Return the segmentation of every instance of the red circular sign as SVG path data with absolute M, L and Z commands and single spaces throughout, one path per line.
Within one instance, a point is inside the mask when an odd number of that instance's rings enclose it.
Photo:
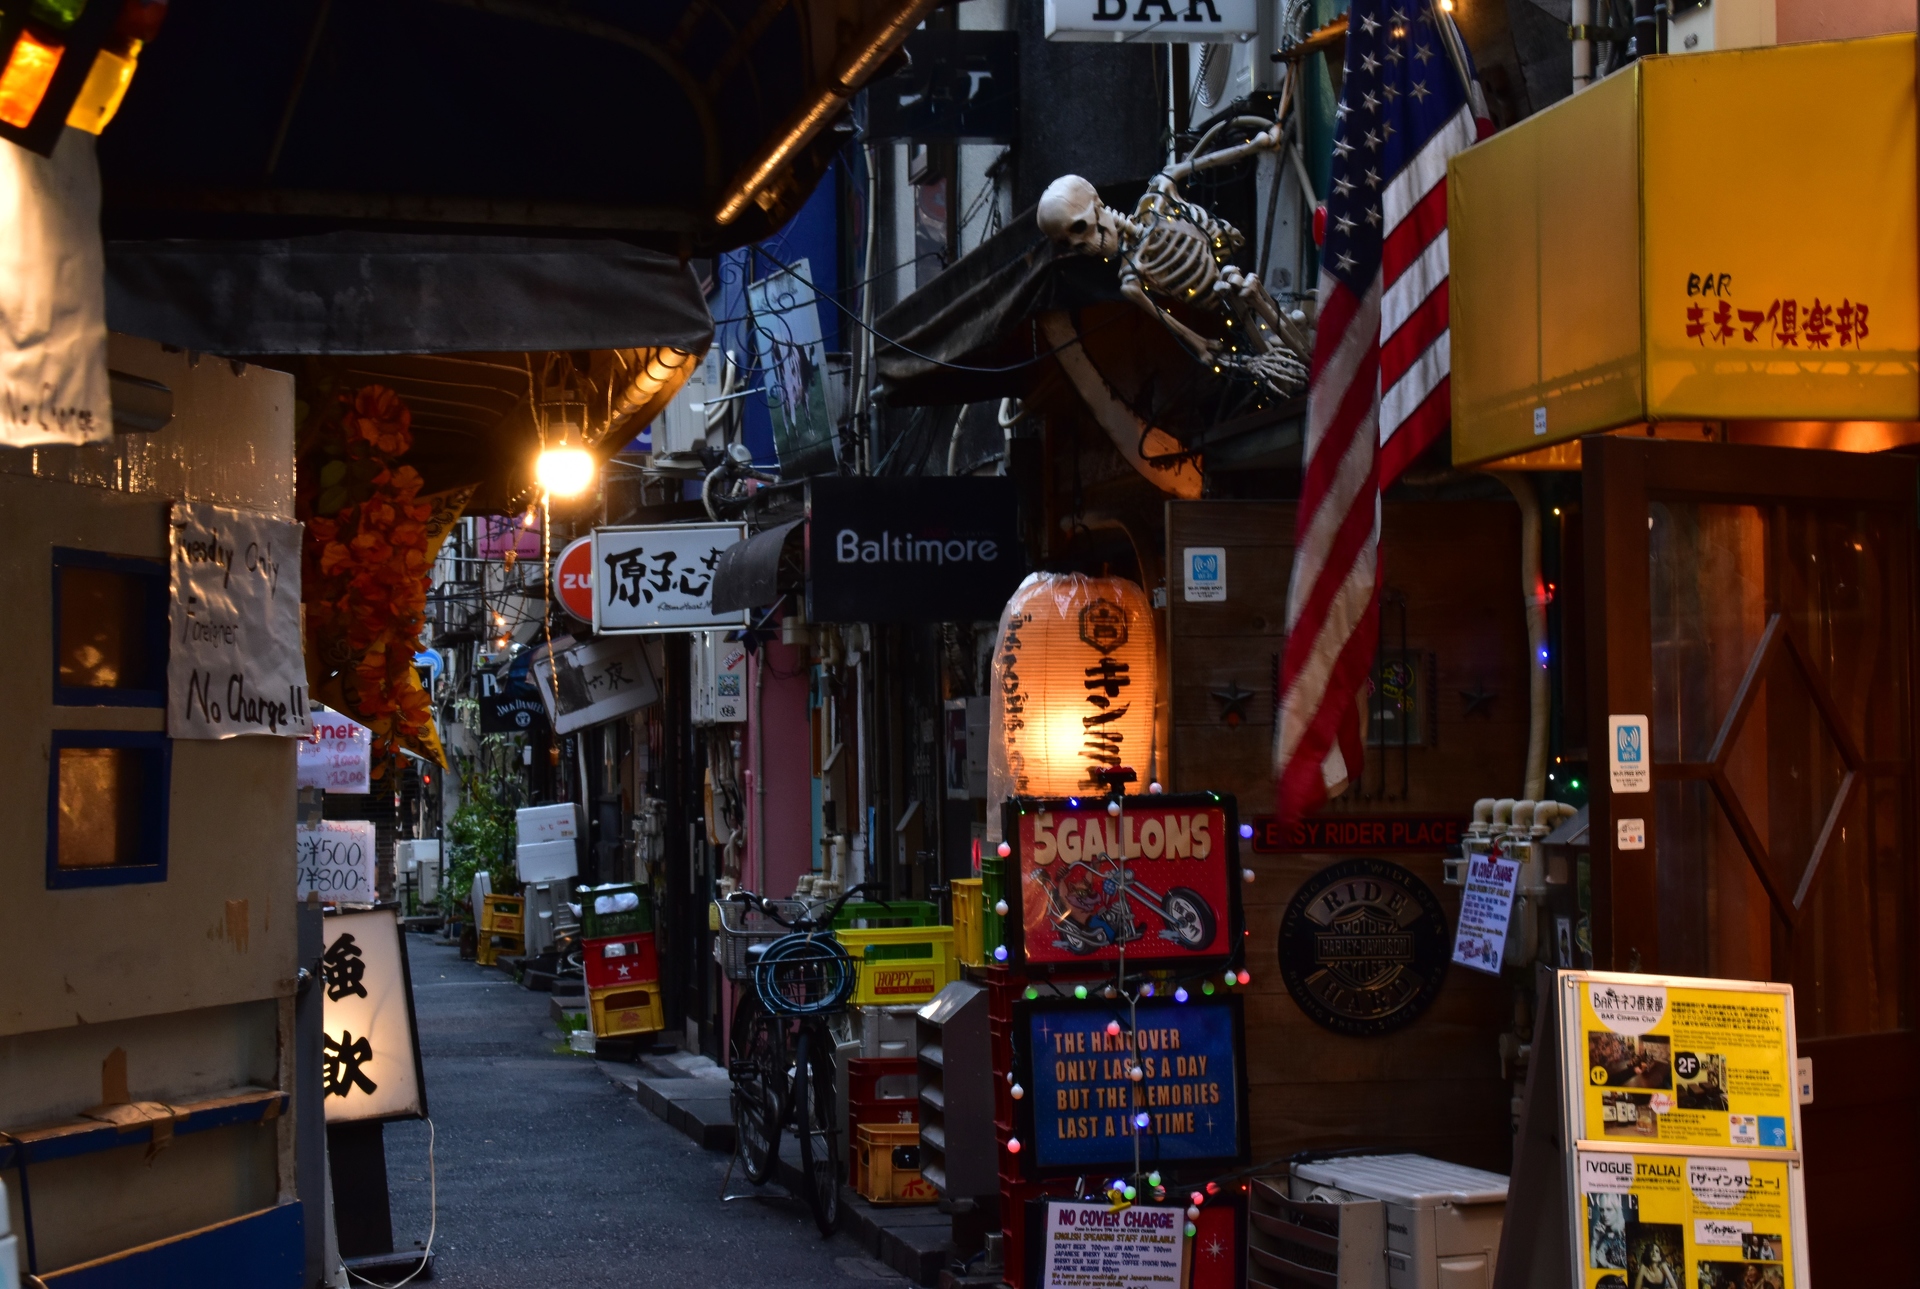
M 567 613 L 582 622 L 590 624 L 593 618 L 592 565 L 591 537 L 582 537 L 569 544 L 555 560 L 553 574 L 559 604 Z

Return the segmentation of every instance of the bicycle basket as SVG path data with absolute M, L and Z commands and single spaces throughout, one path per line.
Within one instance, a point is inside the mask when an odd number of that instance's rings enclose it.
M 844 947 L 830 935 L 791 934 L 774 942 L 763 953 L 753 968 L 755 988 L 763 1005 L 773 1014 L 794 1016 L 815 1015 L 840 1010 L 853 991 L 858 969 Z
M 740 983 L 752 982 L 755 978 L 753 946 L 770 944 L 790 932 L 759 909 L 732 900 L 716 900 L 714 904 L 720 925 L 714 943 L 714 955 L 729 980 Z M 772 904 L 782 917 L 792 921 L 806 915 L 808 907 L 804 902 L 792 900 L 773 900 Z

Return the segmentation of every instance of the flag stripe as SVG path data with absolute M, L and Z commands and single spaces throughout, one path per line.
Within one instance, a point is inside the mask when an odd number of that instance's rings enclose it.
M 1450 332 L 1443 331 L 1440 337 L 1411 364 L 1404 376 L 1382 395 L 1379 422 L 1380 439 L 1383 444 L 1396 432 L 1414 411 L 1425 403 L 1431 391 L 1448 378 L 1450 358 Z
M 1450 378 L 1443 377 L 1422 403 L 1401 424 L 1392 437 L 1381 446 L 1378 470 L 1381 488 L 1390 487 L 1403 471 L 1448 429 L 1450 420 Z
M 1409 214 L 1384 240 L 1382 269 L 1384 282 L 1391 287 L 1434 239 L 1445 232 L 1447 211 L 1446 184 L 1442 179 L 1413 209 Z
M 1449 325 L 1448 284 L 1444 278 L 1435 289 L 1381 346 L 1380 383 L 1385 397 L 1391 397 L 1391 392 L 1411 366 L 1442 336 L 1447 334 Z M 1382 424 L 1390 428 L 1398 420 L 1383 413 Z
M 1449 241 L 1443 232 L 1424 248 L 1419 256 L 1381 296 L 1379 335 L 1389 337 L 1399 330 L 1413 312 L 1449 275 Z

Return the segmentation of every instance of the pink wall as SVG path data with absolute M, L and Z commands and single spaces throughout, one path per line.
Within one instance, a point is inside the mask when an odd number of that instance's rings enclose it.
M 804 649 L 772 642 L 764 646 L 751 666 L 764 667 L 760 705 L 764 715 L 766 870 L 764 895 L 790 897 L 801 874 L 813 868 L 811 825 L 811 763 L 808 667 Z M 746 881 L 758 881 L 758 839 L 750 821 Z M 761 767 L 753 764 L 755 703 L 749 696 L 746 750 L 753 775 L 761 774 Z M 748 819 L 754 818 L 757 781 L 746 782 Z
M 1776 39 L 1783 44 L 1797 42 L 1846 38 L 1916 30 L 1915 0 L 1776 0 Z

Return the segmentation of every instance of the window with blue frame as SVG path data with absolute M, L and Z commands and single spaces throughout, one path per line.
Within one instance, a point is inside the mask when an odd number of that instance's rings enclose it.
M 52 733 L 48 811 L 47 885 L 51 889 L 163 881 L 166 876 L 171 744 L 165 735 L 157 732 L 56 730 Z
M 54 704 L 62 706 L 117 706 L 164 707 L 168 639 L 168 568 L 163 561 L 57 547 L 53 552 Z
M 171 743 L 162 731 L 56 729 L 51 733 L 47 817 L 47 886 L 52 889 L 164 881 L 167 868 Z M 168 569 L 164 561 L 57 547 L 52 556 L 53 705 L 60 707 L 164 708 L 168 623 Z

